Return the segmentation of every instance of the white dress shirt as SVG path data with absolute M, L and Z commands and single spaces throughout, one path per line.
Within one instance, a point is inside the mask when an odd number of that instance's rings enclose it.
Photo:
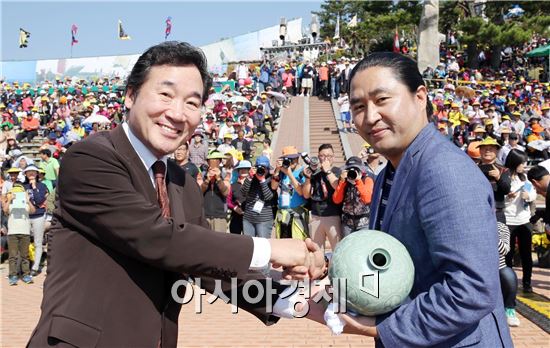
M 155 186 L 152 166 L 158 159 L 164 162 L 167 169 L 167 162 L 168 156 L 166 155 L 161 158 L 157 158 L 141 141 L 131 130 L 128 124 L 125 121 L 122 125 L 124 131 L 127 136 L 130 143 L 145 167 L 150 177 L 152 185 Z M 268 240 L 264 238 L 252 237 L 254 245 L 253 254 L 250 266 L 250 270 L 260 270 L 269 266 L 269 262 L 271 255 L 271 246 Z

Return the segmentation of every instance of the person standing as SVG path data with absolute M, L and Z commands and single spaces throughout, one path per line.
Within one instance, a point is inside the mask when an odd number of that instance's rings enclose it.
M 29 215 L 31 229 L 34 240 L 35 254 L 31 272 L 31 276 L 36 277 L 41 271 L 40 266 L 43 250 L 43 242 L 46 220 L 46 201 L 49 193 L 45 184 L 38 179 L 38 173 L 39 169 L 33 165 L 29 165 L 23 172 L 26 178 L 24 186 L 28 196 L 30 204 L 34 207 L 34 212 Z
M 338 315 L 345 323 L 344 332 L 376 337 L 375 347 L 421 347 L 440 346 L 513 347 L 506 319 L 500 286 L 497 248 L 498 236 L 493 192 L 488 182 L 468 156 L 441 135 L 429 120 L 432 114 L 427 89 L 415 61 L 408 57 L 390 52 L 378 52 L 369 55 L 358 63 L 350 75 L 350 100 L 353 119 L 359 133 L 375 150 L 388 159 L 388 164 L 377 180 L 374 188 L 369 228 L 386 232 L 400 241 L 408 251 L 415 267 L 414 281 L 409 296 L 400 307 L 386 314 L 373 317 Z M 323 305 L 311 303 L 310 318 L 322 321 Z
M 536 190 L 533 186 L 527 179 L 525 172 L 525 167 L 527 160 L 527 156 L 525 152 L 515 149 L 511 149 L 506 159 L 505 166 L 510 171 L 511 183 L 510 193 L 505 196 L 505 209 L 506 223 L 509 227 L 511 236 L 510 243 L 510 250 L 506 257 L 506 263 L 508 267 L 513 267 L 513 260 L 515 252 L 516 240 L 519 250 L 523 274 L 522 284 L 524 292 L 532 292 L 531 281 L 533 263 L 531 251 L 532 241 L 532 226 L 530 222 L 531 214 L 530 203 L 535 201 L 537 196 Z
M 480 162 L 478 166 L 487 179 L 490 183 L 493 190 L 497 222 L 498 221 L 506 224 L 506 216 L 504 212 L 505 206 L 505 197 L 510 193 L 511 187 L 511 181 L 510 174 L 507 168 L 500 165 L 496 162 L 498 152 L 500 145 L 493 137 L 486 137 L 478 146 L 480 153 Z
M 246 160 L 241 160 L 235 168 L 238 174 L 237 180 L 231 184 L 231 188 L 227 198 L 227 206 L 231 213 L 229 228 L 230 233 L 237 234 L 243 234 L 243 220 L 245 199 L 241 192 L 241 188 L 245 180 L 249 175 L 249 171 L 252 166 L 250 162 Z
M 2 206 L 4 212 L 8 217 L 8 224 L 7 228 L 9 257 L 9 272 L 8 281 L 10 286 L 17 285 L 19 278 L 18 273 L 17 260 L 19 255 L 21 261 L 22 281 L 27 284 L 34 283 L 30 271 L 29 251 L 30 237 L 30 231 L 31 227 L 29 219 L 29 215 L 34 213 L 34 207 L 31 203 L 27 193 L 21 183 L 15 183 L 7 194 L 6 201 Z
M 340 175 L 340 169 L 333 166 L 334 155 L 334 151 L 331 144 L 321 144 L 318 149 L 318 155 L 319 163 L 314 165 L 312 159 L 309 166 L 304 169 L 305 181 L 303 185 L 303 190 L 304 198 L 309 199 L 310 203 L 310 218 L 309 229 L 312 240 L 317 243 L 323 249 L 327 238 L 333 251 L 342 236 L 342 225 L 341 220 L 342 208 L 341 204 L 337 204 L 331 199 L 338 185 L 338 178 Z
M 273 213 L 277 198 L 276 194 L 271 187 L 270 163 L 267 157 L 261 156 L 256 159 L 255 166 L 251 168 L 249 176 L 244 181 L 241 191 L 245 204 L 243 224 L 243 230 L 245 235 L 256 237 L 269 238 L 272 230 L 274 217 Z
M 498 246 L 499 258 L 499 274 L 503 299 L 504 303 L 507 322 L 510 327 L 516 327 L 520 325 L 520 321 L 516 314 L 515 307 L 516 307 L 517 283 L 517 276 L 512 267 L 507 266 L 506 261 L 506 256 L 510 250 L 510 229 L 504 224 L 497 221 L 499 236 Z
M 215 289 L 214 279 L 221 280 L 221 290 L 230 295 L 232 278 L 236 279 L 238 295 L 242 299 L 241 287 L 250 279 L 256 279 L 262 284 L 266 283 L 264 277 L 249 271 L 263 268 L 270 262 L 286 267 L 288 275 L 296 278 L 319 277 L 325 269 L 322 253 L 312 241 L 254 239 L 249 237 L 215 232 L 208 228 L 203 211 L 201 191 L 195 183 L 186 181 L 183 169 L 166 158 L 191 136 L 200 122 L 200 110 L 206 100 L 211 83 L 206 60 L 201 50 L 183 42 L 167 41 L 150 48 L 139 57 L 128 78 L 124 101 L 127 112 L 127 122 L 111 131 L 99 133 L 73 145 L 64 156 L 52 228 L 52 242 L 55 246 L 48 254 L 48 275 L 45 282 L 40 319 L 26 347 L 76 346 L 85 347 L 177 347 L 178 319 L 181 306 L 173 295 L 173 291 L 182 299 L 186 287 L 174 287 L 175 282 L 192 277 L 211 293 Z M 261 296 L 256 304 L 242 301 L 235 304 L 255 315 L 266 324 L 274 323 L 283 313 L 273 315 L 267 312 L 268 300 L 279 303 L 282 287 L 275 283 L 277 294 Z
M 222 162 L 224 155 L 216 151 L 214 151 L 207 156 L 207 168 L 203 174 L 201 188 L 204 200 L 204 207 L 206 219 L 211 229 L 220 232 L 227 232 L 227 211 L 226 198 L 229 192 L 229 182 L 226 178 L 226 173 L 222 171 Z

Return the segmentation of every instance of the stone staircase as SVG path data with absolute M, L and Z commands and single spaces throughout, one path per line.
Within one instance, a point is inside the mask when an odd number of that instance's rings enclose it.
M 338 128 L 330 101 L 319 99 L 315 97 L 311 97 L 309 100 L 309 145 L 310 151 L 312 155 L 317 155 L 319 146 L 327 143 L 332 144 L 334 151 L 334 166 L 339 167 L 343 166 L 346 160 Z
M 46 138 L 43 135 L 43 131 L 39 131 L 39 135 L 33 138 L 32 142 L 28 143 L 29 142 L 23 142 L 17 143 L 20 147 L 23 154 L 24 155 L 32 159 L 37 167 L 41 160 L 39 154 L 40 147 L 46 142 Z

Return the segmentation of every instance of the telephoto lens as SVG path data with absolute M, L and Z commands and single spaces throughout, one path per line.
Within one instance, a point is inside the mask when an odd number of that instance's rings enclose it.
M 266 173 L 266 169 L 262 166 L 257 166 L 256 173 L 260 176 L 264 176 Z
M 287 158 L 284 158 L 282 164 L 283 167 L 288 168 L 289 168 L 291 164 L 291 160 Z
M 314 156 L 310 158 L 309 167 L 311 168 L 312 172 L 314 172 L 318 169 L 320 162 L 319 158 L 315 156 Z
M 356 169 L 350 169 L 348 172 L 347 177 L 352 180 L 356 180 L 358 176 L 358 173 Z

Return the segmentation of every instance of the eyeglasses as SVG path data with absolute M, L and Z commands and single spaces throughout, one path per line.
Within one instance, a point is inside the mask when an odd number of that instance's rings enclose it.
M 329 159 L 330 158 L 334 158 L 334 155 L 320 155 L 317 157 L 321 158 L 325 158 Z

